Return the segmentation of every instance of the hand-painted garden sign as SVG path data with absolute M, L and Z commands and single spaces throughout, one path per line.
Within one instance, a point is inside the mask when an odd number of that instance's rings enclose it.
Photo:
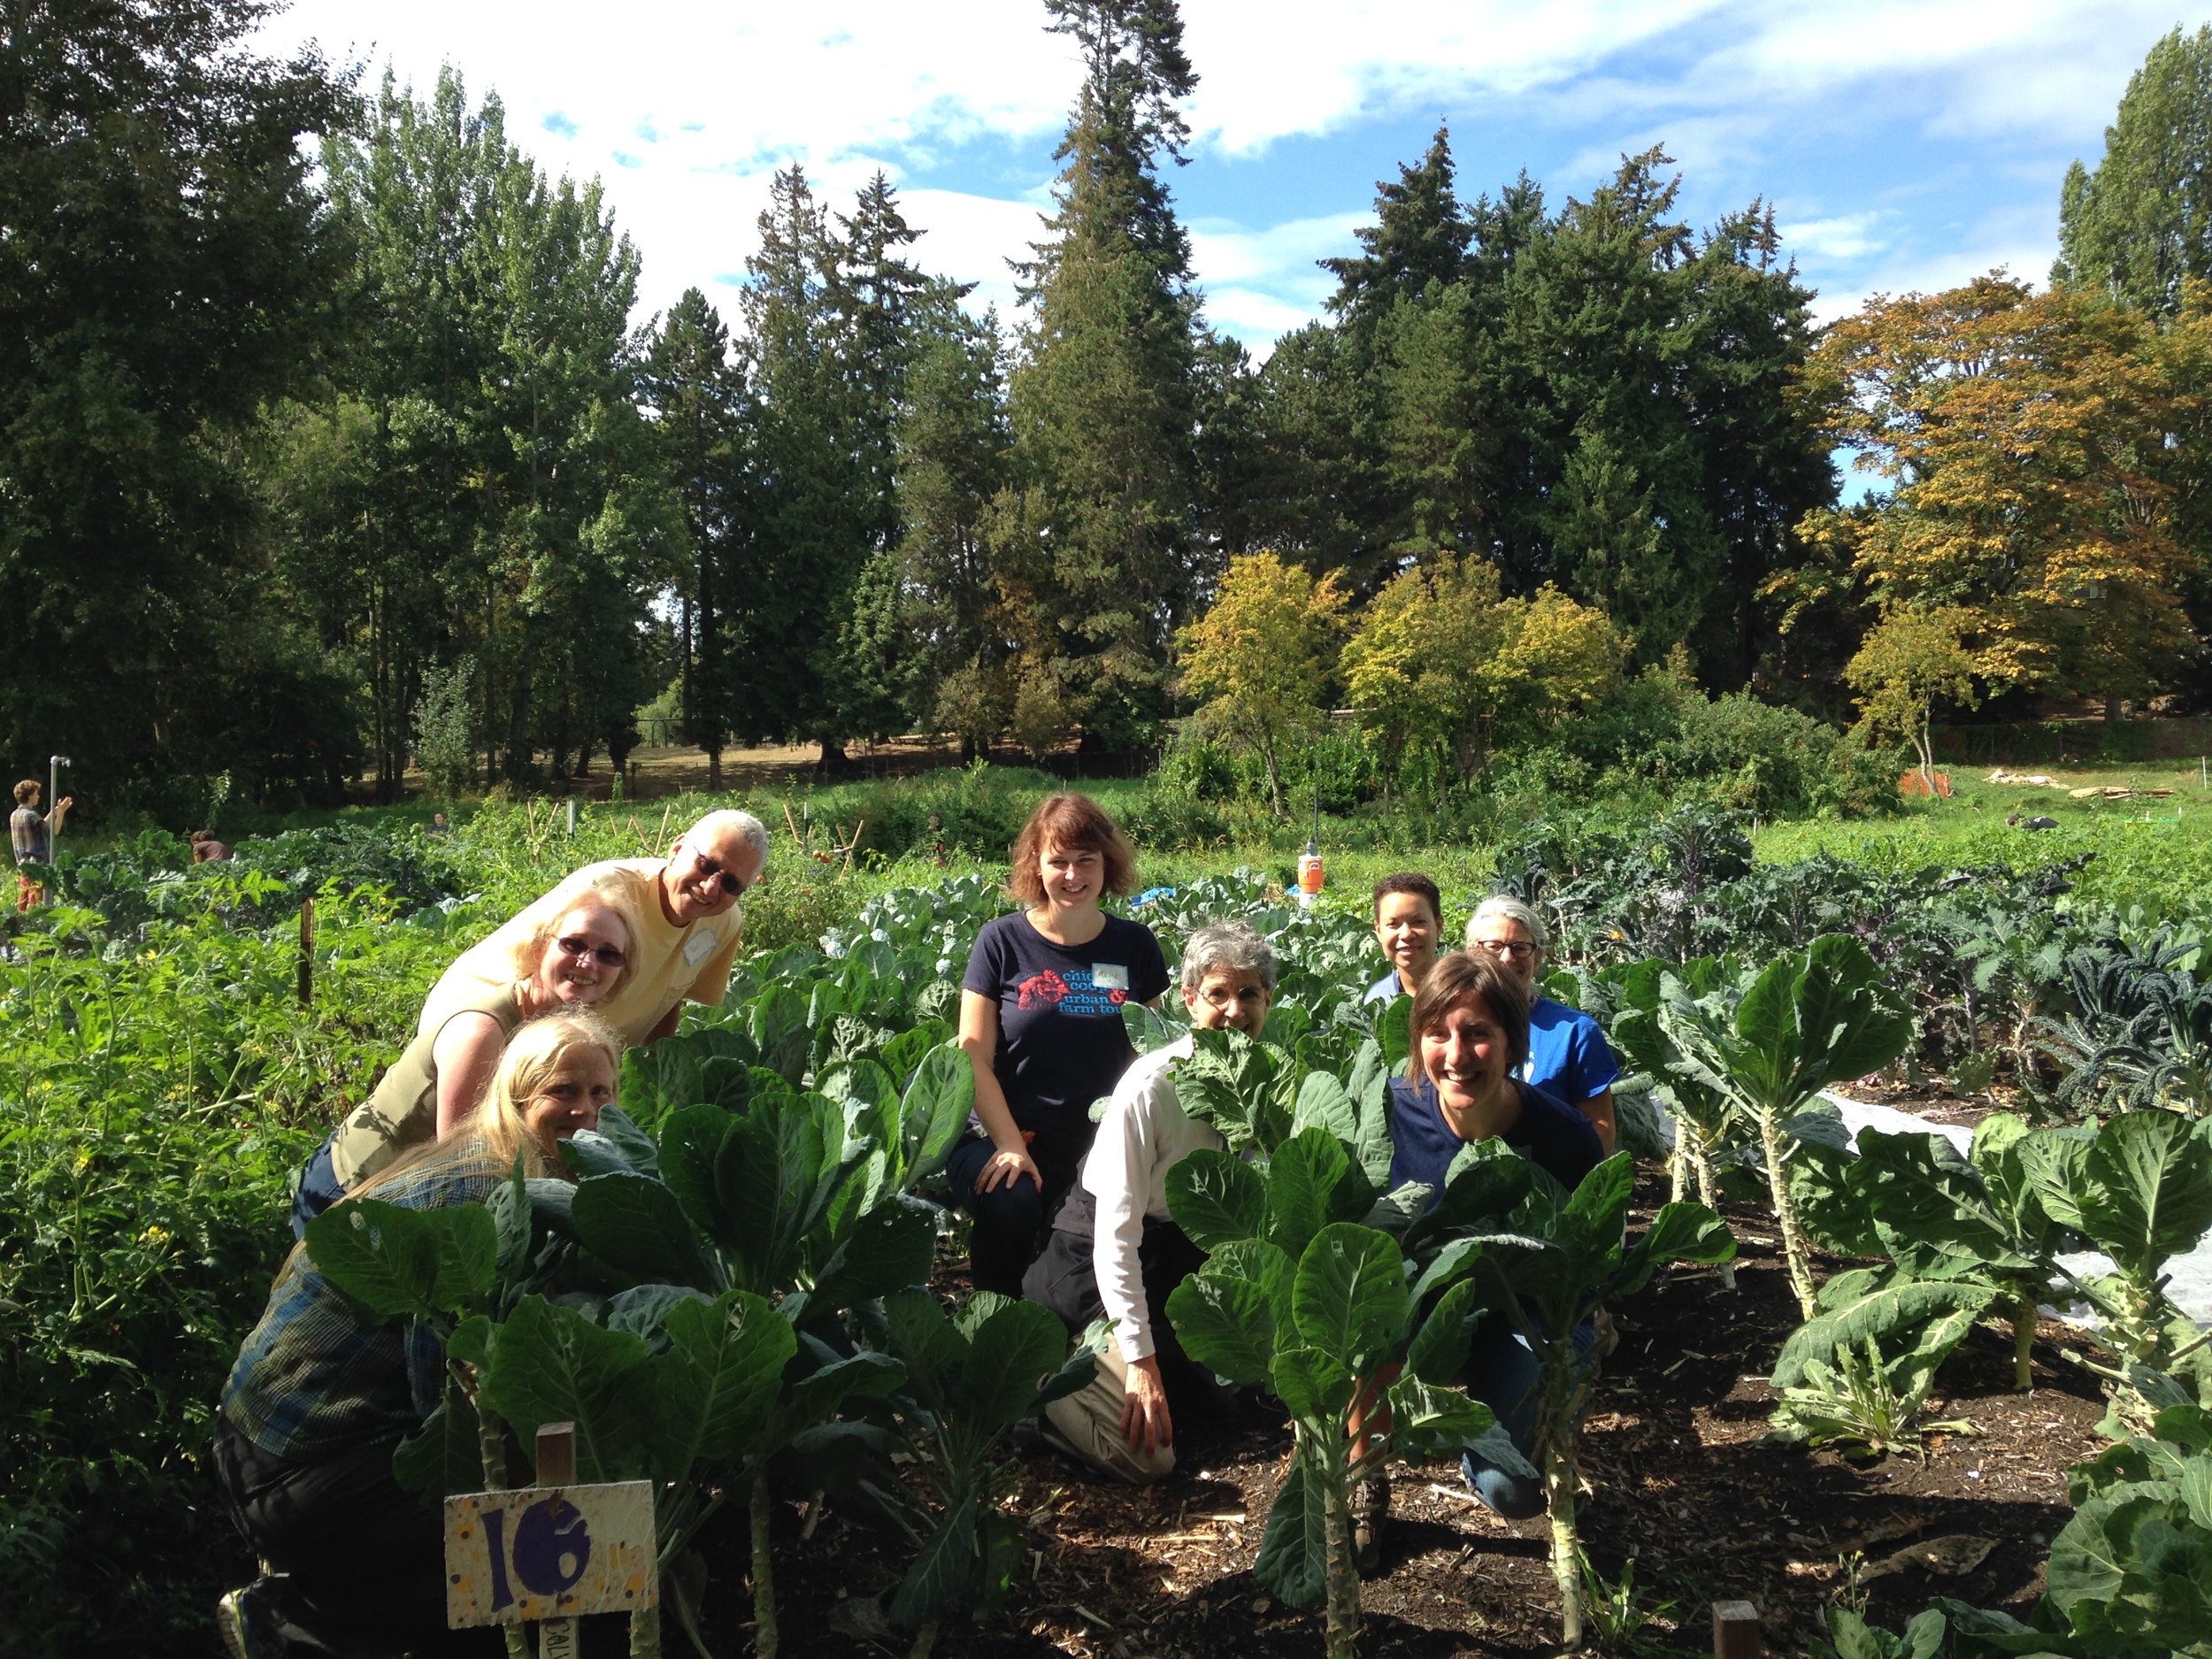
M 658 1604 L 652 1482 L 634 1482 L 532 1487 L 450 1496 L 444 1501 L 448 1624 L 452 1628 L 572 1617 L 586 1614 L 640 1609 Z

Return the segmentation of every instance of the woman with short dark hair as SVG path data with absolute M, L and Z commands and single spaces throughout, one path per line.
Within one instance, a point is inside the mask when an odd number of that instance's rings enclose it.
M 1365 992 L 1363 1002 L 1387 1003 L 1401 995 L 1415 995 L 1437 959 L 1442 928 L 1440 892 L 1432 877 L 1407 871 L 1386 876 L 1374 885 L 1372 903 L 1372 923 L 1376 938 L 1392 967 Z
M 1432 1187 L 1431 1205 L 1441 1194 L 1451 1164 L 1467 1144 L 1497 1138 L 1571 1191 L 1603 1160 L 1604 1153 L 1591 1123 L 1571 1108 L 1514 1075 L 1529 1053 L 1529 995 L 1520 979 L 1488 954 L 1454 952 L 1440 957 L 1414 999 L 1409 1021 L 1409 1076 L 1390 1083 L 1390 1131 L 1394 1147 L 1391 1185 L 1417 1182 Z M 1532 1451 L 1539 1371 L 1529 1347 L 1500 1319 L 1480 1324 L 1457 1385 L 1490 1407 L 1524 1458 Z M 1541 1480 L 1512 1474 L 1471 1451 L 1463 1454 L 1463 1471 L 1471 1489 L 1485 1504 L 1508 1518 L 1526 1518 L 1542 1511 L 1546 1501 Z M 1390 1497 L 1386 1479 L 1367 1481 L 1356 1501 L 1355 1540 L 1364 1571 L 1376 1563 Z M 1586 1326 L 1577 1333 L 1577 1347 L 1586 1348 L 1595 1336 Z
M 974 1217 L 971 1259 L 973 1286 L 1019 1296 L 1025 1271 L 1040 1249 L 1043 1222 L 1068 1190 L 1093 1140 L 1092 1103 L 1111 1091 L 1133 1056 L 1120 1011 L 1129 1000 L 1153 1004 L 1170 983 L 1160 945 L 1148 928 L 1101 910 L 1106 894 L 1125 895 L 1135 888 L 1133 857 L 1113 819 L 1086 796 L 1072 793 L 1050 795 L 1035 809 L 1011 849 L 1010 894 L 1025 907 L 985 925 L 964 976 L 959 1040 L 976 1075 L 975 1125 L 946 1165 L 956 1202 Z

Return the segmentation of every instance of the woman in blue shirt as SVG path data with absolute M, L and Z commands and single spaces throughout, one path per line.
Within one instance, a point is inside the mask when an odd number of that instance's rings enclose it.
M 1468 1143 L 1499 1138 L 1571 1192 L 1605 1157 L 1595 1131 L 1586 1118 L 1517 1074 L 1529 1059 L 1528 994 L 1522 982 L 1492 955 L 1453 952 L 1440 958 L 1415 996 L 1409 1018 L 1410 1076 L 1390 1082 L 1391 1185 L 1421 1182 L 1440 1194 L 1450 1164 Z M 1527 1345 L 1501 1320 L 1486 1319 L 1479 1326 L 1459 1385 L 1489 1407 L 1525 1459 L 1532 1453 L 1539 1368 Z M 1471 1488 L 1485 1504 L 1509 1518 L 1527 1518 L 1545 1507 L 1542 1481 L 1509 1472 L 1471 1451 L 1463 1455 L 1463 1471 Z M 1376 1565 L 1390 1497 L 1387 1479 L 1371 1479 L 1355 1500 L 1355 1542 L 1363 1572 Z M 1577 1334 L 1577 1348 L 1586 1349 L 1595 1339 L 1586 1327 Z
M 1541 995 L 1535 988 L 1540 979 L 1548 942 L 1545 923 L 1532 907 L 1513 896 L 1499 895 L 1484 900 L 1471 919 L 1465 935 L 1468 951 L 1488 954 L 1517 979 L 1530 997 L 1528 1050 L 1517 1076 L 1578 1110 L 1594 1125 L 1608 1156 L 1617 1148 L 1617 1133 L 1612 1087 L 1622 1070 L 1595 1020 L 1586 1013 Z

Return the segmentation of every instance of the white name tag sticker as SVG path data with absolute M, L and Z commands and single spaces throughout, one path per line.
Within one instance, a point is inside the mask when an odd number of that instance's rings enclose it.
M 696 968 L 713 953 L 719 942 L 718 934 L 710 928 L 699 928 L 687 937 L 681 954 L 686 965 Z
M 1094 964 L 1091 970 L 1094 985 L 1100 989 L 1126 991 L 1130 987 L 1129 974 L 1126 967 L 1121 964 Z

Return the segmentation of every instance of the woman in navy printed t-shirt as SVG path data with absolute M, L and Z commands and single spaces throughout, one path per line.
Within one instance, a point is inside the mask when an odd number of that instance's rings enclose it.
M 1043 1221 L 1072 1183 L 1093 1138 L 1092 1103 L 1110 1093 L 1133 1056 L 1120 1010 L 1128 1001 L 1155 1003 L 1170 981 L 1158 941 L 1142 925 L 1105 914 L 1099 906 L 1105 894 L 1126 895 L 1135 887 L 1133 856 L 1120 832 L 1102 810 L 1080 794 L 1047 797 L 1033 812 L 1012 849 L 1010 890 L 1026 908 L 987 923 L 977 941 L 964 979 L 959 1040 L 975 1071 L 977 1128 L 955 1150 L 946 1168 L 957 1202 L 974 1217 L 971 1259 L 973 1286 L 1019 1296 L 1023 1274 L 1038 1250 Z

